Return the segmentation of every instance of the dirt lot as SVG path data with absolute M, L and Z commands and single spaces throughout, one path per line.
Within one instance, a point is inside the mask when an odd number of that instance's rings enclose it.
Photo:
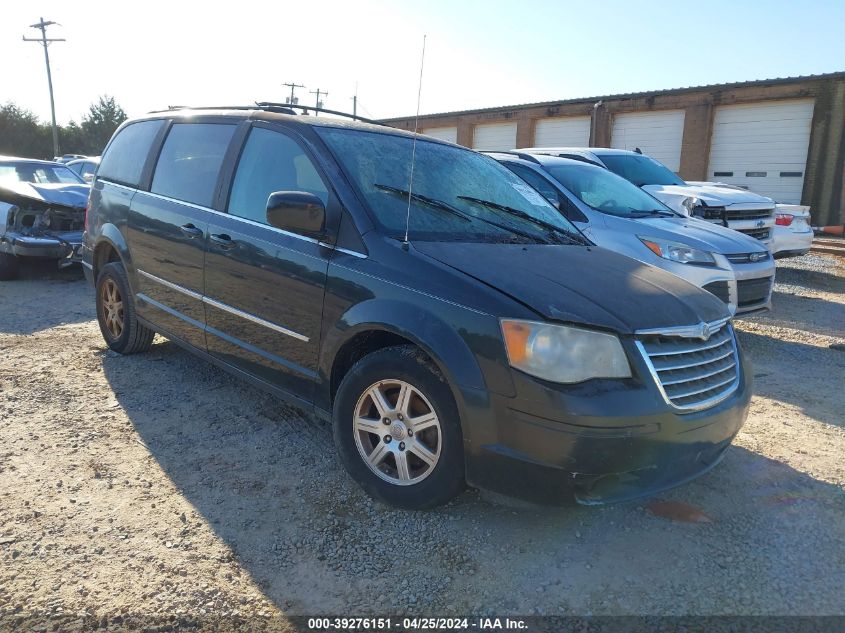
M 0 285 L 0 623 L 63 614 L 113 620 L 117 616 L 276 616 L 280 614 L 418 613 L 429 614 L 845 614 L 845 353 L 828 346 L 845 343 L 845 260 L 813 255 L 780 264 L 772 314 L 739 322 L 741 343 L 754 360 L 756 384 L 750 419 L 722 464 L 703 478 L 651 501 L 596 508 L 537 508 L 502 502 L 470 491 L 445 508 L 425 513 L 398 512 L 369 501 L 336 463 L 328 426 L 196 359 L 162 338 L 148 354 L 125 358 L 106 350 L 93 317 L 93 294 L 77 271 L 32 271 L 26 279 Z

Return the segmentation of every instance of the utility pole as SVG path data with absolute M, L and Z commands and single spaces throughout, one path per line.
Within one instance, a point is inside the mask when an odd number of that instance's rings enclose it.
M 353 97 L 352 96 L 353 106 L 353 119 L 354 121 L 357 117 L 357 99 L 358 85 L 356 81 L 355 92 L 355 93 Z
M 316 109 L 322 108 L 322 103 L 320 100 L 320 95 L 328 96 L 329 92 L 322 92 L 319 88 L 315 91 L 310 91 L 310 94 L 316 94 Z M 315 116 L 318 116 L 319 112 L 315 110 Z
M 300 87 L 304 88 L 305 86 L 300 84 L 290 83 L 284 83 L 281 85 L 287 86 L 291 88 L 291 93 L 289 98 L 286 102 L 292 105 L 296 105 L 298 103 L 298 99 L 295 96 L 295 89 Z
M 58 133 L 55 110 L 53 89 L 48 49 L 49 43 L 63 41 L 67 41 L 63 38 L 56 38 L 48 39 L 46 35 L 46 27 L 58 24 L 50 20 L 45 22 L 42 16 L 39 23 L 30 25 L 31 28 L 37 28 L 41 30 L 41 38 L 27 38 L 23 35 L 23 41 L 39 42 L 43 45 L 46 65 L 50 100 L 52 123 L 52 132 L 54 156 L 59 156 L 59 148 Z

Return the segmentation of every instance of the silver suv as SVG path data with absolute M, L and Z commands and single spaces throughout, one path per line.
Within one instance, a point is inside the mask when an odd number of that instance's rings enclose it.
M 677 213 L 626 180 L 601 167 L 573 160 L 551 156 L 516 153 L 489 153 L 493 157 L 513 171 L 551 202 L 589 238 L 598 245 L 671 272 L 714 294 L 727 304 L 732 313 L 743 314 L 769 309 L 776 266 L 770 252 L 757 240 L 729 229 Z

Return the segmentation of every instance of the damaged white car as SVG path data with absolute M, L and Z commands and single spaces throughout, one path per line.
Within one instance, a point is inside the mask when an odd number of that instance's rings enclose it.
M 88 195 L 91 188 L 77 174 L 63 165 L 48 161 L 4 157 L 0 157 L 0 280 L 15 279 L 22 257 L 54 258 L 62 266 L 79 261 Z

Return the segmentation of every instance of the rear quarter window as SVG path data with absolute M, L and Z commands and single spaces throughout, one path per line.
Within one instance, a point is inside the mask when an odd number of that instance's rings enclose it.
M 150 120 L 131 124 L 120 130 L 112 140 L 102 158 L 99 173 L 99 178 L 134 187 L 138 187 L 144 165 L 153 142 L 158 133 L 165 124 L 165 120 Z

